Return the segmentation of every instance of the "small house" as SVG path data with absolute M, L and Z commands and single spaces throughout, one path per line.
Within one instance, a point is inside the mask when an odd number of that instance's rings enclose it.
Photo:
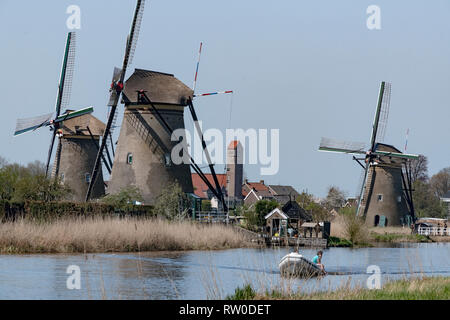
M 276 208 L 269 213 L 265 216 L 266 224 L 266 229 L 267 233 L 271 236 L 287 236 L 292 237 L 298 234 L 299 227 L 305 222 L 313 221 L 311 217 L 304 209 L 300 207 L 296 201 L 289 201 L 281 208 Z

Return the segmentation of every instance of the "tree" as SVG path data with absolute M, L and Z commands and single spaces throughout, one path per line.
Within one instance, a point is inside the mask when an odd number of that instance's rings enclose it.
M 247 220 L 247 224 L 253 226 L 257 227 L 261 227 L 265 225 L 265 221 L 264 217 L 274 209 L 278 207 L 278 202 L 274 200 L 269 200 L 263 199 L 256 202 L 252 208 L 245 210 L 244 215 Z
M 129 186 L 122 189 L 116 194 L 110 194 L 102 198 L 102 202 L 109 205 L 113 206 L 117 209 L 124 211 L 128 211 L 132 209 L 136 201 L 141 202 L 143 201 L 143 196 L 142 198 L 141 192 L 138 187 L 133 186 Z
M 202 200 L 201 205 L 201 210 L 204 212 L 210 212 L 211 210 L 211 201 L 209 200 Z
M 410 167 L 412 181 L 411 182 L 413 183 L 419 180 L 424 182 L 428 180 L 428 162 L 427 157 L 423 155 L 419 155 L 417 159 L 410 160 L 409 165 L 409 169 Z
M 8 164 L 7 160 L 4 158 L 0 156 L 0 168 L 2 168 L 6 165 Z
M 436 197 L 440 198 L 446 194 L 450 189 L 450 167 L 443 169 L 436 174 L 431 177 L 430 182 L 430 186 L 432 191 Z
M 333 186 L 329 187 L 327 196 L 324 203 L 325 207 L 329 210 L 333 209 L 337 210 L 344 206 L 346 202 L 346 196 L 344 192 L 337 187 Z
M 164 217 L 169 220 L 181 220 L 185 219 L 188 215 L 188 211 L 190 207 L 190 201 L 186 194 L 182 190 L 181 186 L 177 182 L 169 184 L 166 188 L 165 187 L 162 191 L 161 195 L 157 199 L 154 208 L 154 212 L 160 217 Z
M 57 201 L 65 199 L 69 195 L 71 190 L 67 187 L 52 179 L 47 178 L 45 174 L 45 169 L 42 163 L 38 161 L 36 161 L 25 166 L 16 163 L 12 164 L 7 164 L 0 168 L 0 200 L 5 200 L 10 201 L 21 202 L 29 200 L 36 201 Z
M 315 201 L 313 195 L 303 192 L 296 198 L 296 201 L 307 213 L 311 215 L 313 221 L 318 222 L 325 221 L 329 221 L 331 215 L 328 209 L 320 203 Z
M 417 180 L 413 185 L 414 191 L 413 197 L 415 212 L 417 217 L 434 217 L 439 218 L 445 216 L 445 209 L 438 196 L 433 192 L 429 182 L 425 182 L 421 180 Z

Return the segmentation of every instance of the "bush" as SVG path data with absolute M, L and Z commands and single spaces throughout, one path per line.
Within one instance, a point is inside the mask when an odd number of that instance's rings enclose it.
M 234 294 L 226 297 L 226 300 L 252 300 L 256 297 L 256 292 L 255 291 L 249 283 L 242 288 L 239 287 L 235 289 L 235 290 Z
M 111 194 L 104 197 L 101 200 L 104 204 L 112 206 L 118 209 L 126 212 L 131 210 L 135 207 L 134 202 L 142 202 L 143 198 L 139 189 L 139 188 L 132 186 L 121 189 L 123 190 L 116 194 Z
M 181 186 L 177 182 L 170 184 L 165 188 L 163 190 L 161 194 L 158 198 L 155 204 L 154 209 L 155 214 L 159 217 L 163 217 L 169 220 L 181 220 L 185 219 L 188 215 L 188 211 L 190 207 L 190 201 L 186 194 L 182 190 Z

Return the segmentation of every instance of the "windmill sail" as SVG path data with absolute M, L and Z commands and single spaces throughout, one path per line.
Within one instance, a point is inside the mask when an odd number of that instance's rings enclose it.
M 365 154 L 366 147 L 364 143 L 358 142 L 351 142 L 334 139 L 330 138 L 326 138 L 322 137 L 321 142 L 319 148 L 320 151 L 332 152 L 336 152 L 352 154 Z
M 75 33 L 73 32 L 69 32 L 67 38 L 60 79 L 58 89 L 56 104 L 56 118 L 61 114 L 61 109 L 66 107 L 70 100 L 71 89 L 72 85 L 73 74 L 75 59 L 75 46 L 76 42 Z M 56 136 L 56 131 L 54 131 L 52 135 L 46 166 L 46 177 L 48 174 L 53 148 Z
M 56 116 L 60 115 L 62 109 L 66 108 L 70 101 L 70 97 L 71 93 L 73 76 L 75 61 L 76 38 L 76 34 L 73 32 L 69 32 L 67 38 L 66 47 L 63 61 L 60 79 L 58 87 L 57 99 L 55 108 L 56 112 Z
M 41 127 L 42 127 L 46 126 L 50 124 L 50 121 L 53 115 L 53 113 L 49 113 L 44 115 L 35 117 L 20 119 L 17 120 L 16 127 L 14 134 L 14 136 L 17 136 L 23 134 L 27 132 L 33 131 Z
M 370 170 L 370 166 L 371 168 L 370 162 L 368 162 L 365 169 L 362 182 L 361 183 L 361 187 L 359 195 L 358 204 L 356 215 L 359 216 L 361 215 L 362 210 L 362 204 L 364 200 L 365 202 L 364 196 L 366 193 L 368 177 Z
M 391 92 L 391 84 L 386 82 L 384 88 L 380 111 L 379 120 L 378 119 L 379 125 L 375 140 L 377 142 L 383 142 L 385 137 L 386 130 L 388 119 L 390 106 Z

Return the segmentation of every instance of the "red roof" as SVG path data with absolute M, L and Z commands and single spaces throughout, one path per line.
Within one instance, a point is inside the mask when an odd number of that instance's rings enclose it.
M 237 140 L 233 140 L 235 141 L 231 141 L 228 147 L 228 149 L 236 149 L 239 143 L 239 141 Z
M 265 191 L 270 192 L 270 191 L 267 185 L 265 185 L 263 181 L 259 181 L 261 182 L 248 182 L 244 183 L 243 191 L 243 195 L 244 197 L 253 189 L 255 189 L 257 191 Z
M 192 181 L 194 189 L 194 194 L 201 198 L 206 199 L 209 197 L 207 195 L 208 187 L 206 184 L 200 177 L 197 173 L 192 173 Z M 222 188 L 226 187 L 226 181 L 227 179 L 226 174 L 216 174 L 219 184 Z M 205 175 L 207 179 L 214 188 L 215 186 L 214 180 L 212 174 L 205 174 Z

